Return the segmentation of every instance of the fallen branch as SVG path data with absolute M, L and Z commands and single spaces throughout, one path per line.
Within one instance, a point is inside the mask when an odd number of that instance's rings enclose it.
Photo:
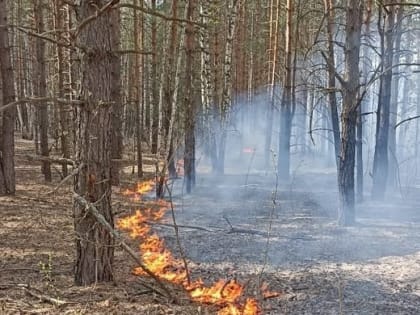
M 244 234 L 259 235 L 264 237 L 268 237 L 268 233 L 264 231 L 261 231 L 250 229 L 234 228 L 233 226 L 227 233 L 227 234 L 231 234 L 235 233 Z
M 95 218 L 108 232 L 119 244 L 123 250 L 125 250 L 135 261 L 149 276 L 155 280 L 158 285 L 162 288 L 166 295 L 159 291 L 155 289 L 158 294 L 165 296 L 173 300 L 175 300 L 170 291 L 155 274 L 146 267 L 137 255 L 124 241 L 121 236 L 106 220 L 103 215 L 99 213 L 98 209 L 84 198 L 76 193 L 74 193 L 73 196 L 74 200 L 80 205 L 86 208 L 87 211 L 92 214 Z
M 29 286 L 25 287 L 22 287 L 22 288 L 27 295 L 37 298 L 41 301 L 44 302 L 52 304 L 56 306 L 60 306 L 64 305 L 69 304 L 69 302 L 63 301 L 43 294 L 39 294 L 34 292 L 30 290 Z
M 270 234 L 268 232 L 251 229 L 236 228 L 230 223 L 229 219 L 225 216 L 223 216 L 227 223 L 229 224 L 230 228 L 227 232 L 227 234 L 234 234 L 232 233 L 244 234 L 259 235 L 264 237 L 268 237 L 272 234 Z M 275 235 L 275 237 L 280 238 L 291 240 L 301 240 L 310 241 L 314 240 L 313 238 L 301 236 L 294 236 L 279 235 Z
M 179 228 L 193 229 L 198 230 L 209 232 L 214 232 L 214 231 L 203 227 L 197 226 L 185 225 L 181 225 L 177 224 L 176 226 Z M 175 225 L 173 224 L 162 223 L 149 221 L 146 221 L 147 224 L 150 225 L 164 226 L 174 228 Z
M 230 234 L 235 233 L 245 234 L 260 235 L 264 237 L 268 237 L 270 235 L 267 233 L 268 232 L 249 229 L 236 228 L 230 223 L 229 219 L 225 216 L 222 217 L 226 220 L 226 221 L 230 227 L 230 230 L 226 233 Z

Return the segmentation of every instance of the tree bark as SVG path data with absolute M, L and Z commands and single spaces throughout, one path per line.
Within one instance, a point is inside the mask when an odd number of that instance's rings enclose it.
M 394 50 L 393 63 L 395 66 L 392 71 L 396 74 L 392 78 L 391 89 L 390 112 L 389 142 L 388 146 L 389 162 L 388 184 L 389 183 L 391 187 L 397 187 L 398 182 L 397 177 L 397 172 L 398 164 L 396 142 L 396 131 L 395 127 L 397 120 L 397 116 L 399 105 L 399 96 L 400 80 L 401 76 L 399 72 L 401 68 L 397 65 L 400 63 L 401 51 L 402 28 L 403 18 L 404 6 L 396 7 L 397 12 L 396 17 Z
M 285 37 L 286 37 L 285 50 L 285 80 L 284 91 L 280 108 L 280 127 L 279 142 L 277 166 L 278 175 L 280 180 L 287 181 L 289 180 L 290 172 L 290 144 L 293 112 L 292 105 L 293 86 L 292 43 L 292 22 L 294 11 L 294 0 L 288 0 L 286 5 L 287 9 Z
M 2 112 L 2 125 L 1 123 L 2 132 L 0 146 L 0 195 L 11 195 L 15 194 L 16 187 L 15 182 L 15 175 L 14 152 L 15 148 L 14 143 L 14 131 L 16 115 L 16 107 L 12 106 Z M 0 66 L 2 90 L 2 101 L 3 105 L 8 104 L 15 101 L 15 97 L 14 76 L 11 59 L 11 51 L 9 43 L 8 25 L 6 0 L 0 0 L 0 25 L 4 25 L 0 29 Z
M 121 102 L 121 97 L 120 93 L 121 89 L 121 60 L 117 54 L 117 58 L 114 58 L 111 67 L 111 80 L 113 81 L 111 85 L 112 112 L 111 119 L 111 160 L 118 160 L 122 159 L 123 148 L 122 121 L 123 108 Z M 112 32 L 116 32 L 111 37 L 113 41 L 111 45 L 114 51 L 118 50 L 120 45 L 120 28 L 119 30 L 120 20 L 119 11 L 115 10 L 116 12 L 112 18 L 116 20 L 111 21 Z M 111 163 L 111 184 L 115 186 L 119 185 L 120 181 L 119 177 L 119 163 L 115 161 Z
M 382 75 L 380 78 L 380 85 L 378 103 L 376 133 L 376 141 L 373 166 L 372 198 L 378 200 L 383 200 L 385 194 L 387 182 L 389 161 L 388 150 L 390 111 L 390 106 L 392 78 L 393 50 L 393 37 L 395 20 L 395 7 L 391 6 L 386 10 L 380 9 L 384 15 L 384 21 L 383 30 L 379 30 L 381 41 Z M 386 1 L 390 4 L 390 0 Z
M 271 148 L 273 128 L 274 112 L 276 100 L 275 90 L 276 82 L 277 70 L 278 48 L 278 33 L 280 6 L 279 0 L 276 1 L 275 6 L 275 13 L 274 10 L 274 0 L 272 0 L 270 4 L 270 32 L 269 55 L 269 62 L 271 67 L 270 71 L 269 80 L 269 101 L 267 113 L 267 123 L 265 139 L 265 146 L 264 150 L 265 166 L 268 169 L 272 156 Z M 274 28 L 272 25 L 274 22 Z
M 184 171 L 186 192 L 190 194 L 195 185 L 195 111 L 194 104 L 193 81 L 193 61 L 194 39 L 194 26 L 190 23 L 186 25 L 185 34 L 185 48 L 186 52 L 185 71 L 185 114 L 184 122 L 185 134 L 184 143 L 185 141 L 184 164 Z M 187 5 L 188 6 L 186 19 L 192 20 L 196 5 L 194 0 L 189 0 Z
M 116 81 L 114 75 L 115 63 L 119 63 L 119 58 L 115 51 L 118 49 L 118 38 L 119 20 L 117 10 L 108 10 L 86 25 L 81 31 L 79 38 L 79 42 L 85 49 L 81 56 L 82 72 L 80 99 L 85 103 L 77 109 L 78 134 L 77 139 L 77 163 L 84 165 L 76 177 L 75 186 L 75 192 L 90 202 L 95 204 L 100 213 L 113 228 L 114 223 L 111 205 L 111 133 L 112 106 L 120 100 L 114 98 L 118 95 L 113 85 Z M 98 282 L 111 281 L 113 277 L 114 241 L 105 228 L 96 224 L 96 220 L 83 205 L 82 207 L 75 199 L 74 204 L 74 220 L 76 236 L 76 256 L 75 279 L 76 285 L 87 285 Z M 76 7 L 79 23 L 88 17 L 96 14 L 97 6 L 92 6 L 90 0 L 84 0 Z M 109 2 L 105 0 L 101 0 L 96 3 L 101 8 Z
M 346 29 L 345 52 L 345 73 L 346 81 L 342 79 L 343 89 L 343 110 L 341 116 L 342 128 L 341 145 L 338 174 L 339 202 L 338 221 L 339 225 L 346 226 L 355 224 L 355 202 L 354 179 L 355 156 L 356 136 L 355 128 L 356 126 L 359 89 L 359 60 L 362 18 L 363 12 L 363 2 L 359 1 L 347 0 L 346 9 Z
M 142 148 L 142 144 L 143 120 L 141 116 L 141 111 L 144 106 L 143 89 L 144 80 L 143 79 L 144 76 L 143 65 L 144 62 L 142 54 L 137 54 L 135 57 L 135 97 L 135 113 L 136 117 L 135 122 L 136 141 L 137 165 L 137 174 L 138 178 L 143 178 Z M 139 19 L 137 10 L 134 10 L 134 46 L 137 51 L 144 48 L 144 40 L 143 36 L 144 32 L 143 27 L 143 16 L 142 12 Z M 138 0 L 133 0 L 133 4 L 137 5 Z M 140 1 L 140 6 L 143 6 L 143 1 Z
M 157 85 L 159 81 L 157 74 L 158 63 L 157 34 L 157 22 L 155 16 L 151 16 L 151 41 L 152 51 L 155 53 L 152 55 L 151 74 L 151 90 L 152 99 L 151 120 L 151 150 L 153 154 L 156 154 L 158 149 L 158 138 L 159 116 L 159 105 L 158 107 L 159 99 L 159 95 Z M 151 4 L 152 10 L 156 10 L 156 0 L 151 0 Z
M 42 97 L 47 97 L 46 67 L 45 62 L 45 41 L 40 38 L 36 38 L 36 70 L 35 81 L 37 96 Z M 37 106 L 38 114 L 39 131 L 41 155 L 48 157 L 49 155 L 48 131 L 49 127 L 48 106 L 46 102 Z M 35 21 L 38 34 L 44 33 L 44 13 L 43 15 L 44 4 L 42 0 L 38 0 L 34 2 Z M 51 168 L 50 164 L 47 160 L 42 163 L 42 173 L 46 181 L 48 182 L 52 181 Z
M 337 106 L 336 89 L 336 85 L 335 70 L 336 72 L 334 53 L 334 30 L 335 16 L 334 12 L 335 8 L 335 0 L 324 0 L 324 4 L 327 16 L 328 23 L 327 27 L 328 45 L 328 57 L 327 61 L 328 77 L 328 99 L 330 107 L 330 111 L 332 127 L 333 131 L 334 149 L 336 165 L 337 169 L 339 165 L 340 147 L 340 133 L 339 118 Z
M 70 111 L 69 106 L 61 105 L 59 109 L 60 132 L 60 136 L 61 148 L 63 158 L 70 158 L 69 137 L 69 127 L 68 112 Z M 57 45 L 56 49 L 57 55 L 57 68 L 58 76 L 57 89 L 59 98 L 64 98 L 65 96 L 64 86 L 65 80 L 65 72 L 69 73 L 69 68 L 67 67 L 64 58 L 64 48 Z M 57 0 L 55 3 L 56 16 L 55 14 L 56 21 L 55 22 L 57 29 L 64 29 L 64 16 L 63 7 L 64 5 L 63 0 Z M 68 169 L 67 165 L 63 164 L 62 166 L 63 176 L 66 177 L 68 176 Z
M 218 145 L 217 167 L 216 172 L 219 174 L 224 174 L 225 164 L 225 155 L 227 136 L 227 129 L 230 122 L 230 114 L 232 102 L 232 60 L 234 37 L 236 25 L 236 18 L 239 4 L 239 0 L 231 0 L 227 2 L 228 12 L 228 19 L 226 43 L 224 52 L 223 75 L 223 86 L 221 103 L 220 108 L 220 139 Z

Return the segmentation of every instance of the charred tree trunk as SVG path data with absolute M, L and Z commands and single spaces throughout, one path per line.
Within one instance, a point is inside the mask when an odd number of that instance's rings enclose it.
M 353 225 L 355 222 L 355 201 L 354 178 L 355 157 L 356 135 L 356 127 L 359 90 L 359 60 L 362 18 L 363 12 L 363 2 L 359 1 L 347 0 L 346 9 L 346 29 L 345 52 L 345 70 L 346 80 L 341 79 L 343 87 L 343 110 L 341 116 L 342 127 L 341 146 L 338 173 L 339 202 L 338 223 L 343 226 Z
M 16 116 L 16 107 L 12 106 L 2 112 L 2 116 L 0 144 L 0 195 L 13 195 L 16 189 L 15 180 L 14 149 L 14 131 Z M 14 76 L 11 59 L 11 50 L 9 44 L 8 24 L 6 0 L 0 0 L 0 23 L 3 27 L 0 27 L 0 67 L 2 91 L 2 100 L 3 106 L 16 100 L 15 97 Z
M 390 107 L 392 76 L 393 52 L 393 37 L 395 20 L 395 7 L 391 6 L 385 10 L 381 8 L 381 13 L 379 18 L 380 20 L 383 13 L 384 19 L 383 29 L 379 30 L 381 41 L 382 66 L 383 74 L 380 78 L 380 85 L 378 102 L 375 151 L 373 166 L 373 176 L 372 199 L 382 200 L 386 190 L 389 160 L 388 153 L 389 127 L 390 115 Z
M 112 104 L 119 101 L 112 98 L 117 96 L 114 85 L 116 81 L 114 70 L 119 58 L 116 53 L 118 40 L 119 19 L 116 10 L 108 10 L 86 25 L 81 31 L 79 37 L 80 45 L 86 49 L 82 54 L 81 100 L 85 103 L 77 109 L 78 138 L 77 136 L 77 161 L 81 168 L 76 178 L 74 190 L 80 195 L 95 205 L 111 226 L 114 225 L 111 203 L 111 134 Z M 76 236 L 76 257 L 75 282 L 79 285 L 86 285 L 97 282 L 112 281 L 113 275 L 114 241 L 107 231 L 101 226 L 97 224 L 95 219 L 87 210 L 75 201 L 74 206 L 74 220 Z M 91 5 L 90 1 L 84 0 L 76 7 L 79 23 L 87 18 L 96 14 L 97 7 Z M 97 1 L 98 6 L 102 7 L 109 2 L 105 0 Z

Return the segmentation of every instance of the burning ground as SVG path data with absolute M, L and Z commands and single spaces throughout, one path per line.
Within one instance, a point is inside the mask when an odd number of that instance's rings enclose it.
M 249 174 L 241 173 L 218 178 L 201 174 L 196 192 L 191 196 L 184 196 L 181 191 L 183 182 L 176 181 L 173 188 L 173 197 L 177 222 L 180 226 L 180 239 L 193 280 L 201 279 L 206 287 L 210 287 L 222 279 L 222 287 L 231 279 L 243 287 L 237 306 L 242 308 L 247 298 L 256 299 L 263 314 L 418 314 L 420 307 L 420 232 L 419 190 L 403 191 L 403 198 L 397 193 L 384 204 L 364 203 L 358 213 L 358 226 L 351 228 L 338 228 L 335 224 L 336 194 L 333 189 L 335 182 L 334 174 L 303 169 L 295 175 L 291 185 L 280 185 L 275 194 L 275 178 L 270 174 L 250 170 Z M 228 304 L 214 305 L 193 301 L 180 284 L 169 286 L 179 300 L 177 305 L 147 287 L 156 287 L 153 279 L 132 273 L 138 266 L 117 247 L 115 262 L 115 283 L 82 288 L 73 286 L 72 267 L 74 252 L 70 187 L 65 187 L 50 195 L 45 194 L 54 188 L 59 179 L 52 185 L 43 185 L 38 166 L 18 158 L 18 195 L 14 198 L 1 198 L 0 245 L 0 314 L 216 314 Z M 162 216 L 151 218 L 150 233 L 156 234 L 175 259 L 180 259 L 170 213 L 166 211 Z M 114 206 L 118 218 L 123 219 L 135 214 L 141 202 L 131 200 L 121 192 L 115 191 Z M 133 249 L 139 249 L 139 238 L 130 238 L 130 230 L 124 230 L 124 237 Z M 261 287 L 281 294 L 265 299 L 261 294 Z M 18 141 L 18 153 L 23 154 L 30 143 Z M 42 297 L 54 298 L 67 304 L 56 305 Z M 133 188 L 135 183 L 126 183 L 127 188 Z M 179 272 L 183 268 L 179 266 L 174 271 Z

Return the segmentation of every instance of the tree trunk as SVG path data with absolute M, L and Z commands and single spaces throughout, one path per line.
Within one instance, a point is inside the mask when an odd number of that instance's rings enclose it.
M 119 167 L 120 163 L 115 160 L 121 160 L 123 155 L 123 151 L 122 118 L 123 110 L 120 93 L 121 89 L 121 61 L 117 54 L 117 58 L 113 59 L 111 73 L 112 84 L 111 85 L 111 98 L 113 102 L 112 106 L 111 125 L 111 159 L 115 161 L 111 161 L 111 184 L 115 186 L 119 185 L 120 182 L 119 177 Z M 113 25 L 112 30 L 116 34 L 112 34 L 112 39 L 116 42 L 110 43 L 114 50 L 118 50 L 120 45 L 120 28 L 119 30 L 120 21 L 119 10 L 116 10 L 115 17 L 116 21 L 113 21 L 116 25 Z
M 376 134 L 376 141 L 373 166 L 373 175 L 372 198 L 378 200 L 382 200 L 384 197 L 387 183 L 389 159 L 388 154 L 389 127 L 390 115 L 390 107 L 392 76 L 393 52 L 393 39 L 395 12 L 395 7 L 392 6 L 383 11 L 384 21 L 383 30 L 379 30 L 381 40 L 382 66 L 383 74 L 380 78 L 380 85 L 378 103 Z M 390 0 L 386 1 L 390 4 Z
M 287 0 L 287 6 L 286 28 L 285 61 L 285 83 L 281 106 L 280 109 L 280 127 L 279 142 L 277 166 L 278 175 L 280 180 L 288 181 L 290 174 L 290 145 L 292 121 L 293 114 L 292 107 L 293 84 L 292 53 L 292 22 L 294 11 L 294 0 Z
M 77 193 L 95 205 L 111 226 L 114 225 L 111 203 L 111 136 L 112 104 L 118 103 L 119 99 L 112 99 L 119 96 L 114 86 L 118 73 L 114 73 L 115 64 L 119 62 L 119 58 L 115 51 L 118 49 L 118 42 L 119 18 L 116 10 L 108 10 L 86 25 L 81 31 L 78 42 L 87 50 L 81 55 L 82 67 L 81 92 L 80 98 L 85 103 L 78 108 L 77 115 L 78 132 L 77 143 L 77 163 L 82 166 L 76 178 L 74 189 Z M 74 214 L 76 237 L 76 254 L 75 282 L 79 285 L 88 285 L 96 282 L 111 281 L 113 276 L 114 241 L 107 231 L 101 226 L 97 224 L 95 218 L 75 201 L 74 208 Z M 79 23 L 88 17 L 96 14 L 96 6 L 92 6 L 90 1 L 84 0 L 76 7 Z M 102 7 L 109 2 L 105 0 L 97 1 L 98 6 Z
M 368 93 L 366 93 L 360 104 L 358 108 L 358 113 L 356 125 L 356 201 L 360 203 L 364 201 L 364 176 L 363 153 L 363 119 L 362 112 L 367 108 L 368 100 Z M 362 75 L 365 87 L 368 81 L 369 77 L 369 71 L 371 71 L 369 64 L 369 58 L 370 30 L 370 24 L 372 9 L 372 0 L 368 0 L 367 2 L 365 18 L 364 23 L 364 34 L 366 39 L 366 43 L 363 47 L 363 58 Z
M 337 107 L 336 88 L 335 68 L 334 47 L 334 30 L 335 16 L 334 12 L 335 8 L 335 0 L 324 0 L 324 3 L 327 16 L 328 24 L 327 28 L 328 42 L 328 56 L 327 60 L 328 78 L 328 99 L 330 107 L 330 111 L 332 127 L 333 131 L 334 149 L 336 165 L 337 169 L 339 165 L 340 147 L 340 132 L 339 119 Z
M 218 149 L 217 164 L 217 168 L 216 172 L 219 174 L 224 174 L 225 162 L 225 155 L 227 136 L 227 129 L 230 122 L 230 115 L 232 99 L 232 59 L 234 39 L 236 24 L 236 19 L 239 1 L 240 0 L 231 0 L 227 2 L 228 10 L 228 23 L 227 28 L 228 28 L 224 53 L 223 74 L 223 87 L 221 104 L 220 109 L 220 137 Z
M 185 116 L 184 120 L 185 134 L 184 171 L 186 192 L 190 194 L 195 185 L 195 112 L 194 103 L 193 80 L 193 61 L 194 39 L 194 26 L 190 23 L 186 25 L 185 34 L 185 48 L 186 52 L 185 71 Z M 192 20 L 195 8 L 195 0 L 189 0 L 186 19 Z
M 390 111 L 389 143 L 388 146 L 389 161 L 389 165 L 388 182 L 391 187 L 397 187 L 398 182 L 397 177 L 397 169 L 398 165 L 396 145 L 396 130 L 394 127 L 397 121 L 397 116 L 399 105 L 399 96 L 400 80 L 401 76 L 399 72 L 400 72 L 400 68 L 398 65 L 400 62 L 401 50 L 402 28 L 404 7 L 400 5 L 397 9 L 395 31 L 394 57 L 393 64 L 397 65 L 391 70 L 397 74 L 392 76 L 391 90 Z
M 60 132 L 60 136 L 61 148 L 63 158 L 70 158 L 69 137 L 69 127 L 68 112 L 70 111 L 69 106 L 65 106 L 61 105 L 59 109 Z M 58 95 L 60 99 L 65 97 L 64 85 L 65 79 L 65 72 L 68 73 L 69 69 L 66 69 L 66 64 L 64 58 L 64 53 L 63 48 L 57 45 L 56 49 L 57 53 L 57 65 L 58 79 L 57 85 Z M 64 15 L 63 0 L 55 1 L 56 19 L 55 23 L 57 29 L 64 29 Z M 67 178 L 68 172 L 68 166 L 65 164 L 62 165 L 63 176 Z
M 217 161 L 217 150 L 215 144 L 215 131 L 213 127 L 215 126 L 214 111 L 213 112 L 214 104 L 212 78 L 211 72 L 212 70 L 211 65 L 210 42 L 209 20 L 211 20 L 213 16 L 210 3 L 210 0 L 202 0 L 200 3 L 200 11 L 201 23 L 205 26 L 200 29 L 199 43 L 201 51 L 201 74 L 200 78 L 201 88 L 201 99 L 203 115 L 203 124 L 204 148 L 206 155 L 210 157 L 213 168 L 213 171 L 216 167 Z
M 157 85 L 159 81 L 157 74 L 158 63 L 157 32 L 157 24 L 155 16 L 151 16 L 151 39 L 152 51 L 155 53 L 152 55 L 151 74 L 151 84 L 152 106 L 151 113 L 152 111 L 151 120 L 151 152 L 156 155 L 158 148 L 159 108 L 158 104 L 159 102 L 159 95 Z M 152 10 L 156 10 L 156 0 L 151 0 L 151 4 Z
M 358 1 L 347 0 L 346 9 L 346 29 L 345 52 L 345 69 L 346 81 L 342 80 L 343 90 L 343 110 L 341 116 L 342 127 L 341 146 L 338 173 L 339 202 L 338 223 L 343 226 L 353 225 L 355 222 L 355 204 L 354 181 L 355 154 L 356 136 L 355 127 L 356 127 L 359 90 L 359 59 L 362 17 L 363 13 L 363 3 Z
M 37 96 L 40 97 L 47 97 L 45 54 L 45 40 L 38 38 L 36 40 L 36 68 L 35 83 L 37 87 Z M 49 126 L 48 107 L 49 106 L 45 103 L 38 105 L 38 115 L 39 131 L 41 155 L 47 157 L 49 156 L 48 131 Z M 38 0 L 34 2 L 35 21 L 38 34 L 44 33 L 44 19 L 43 14 L 44 4 L 42 0 Z M 52 180 L 51 175 L 51 164 L 47 161 L 42 161 L 42 173 L 46 181 L 49 182 Z
M 14 131 L 16 115 L 16 107 L 12 106 L 2 112 L 1 136 L 0 149 L 0 195 L 13 195 L 16 189 L 15 180 L 14 149 Z M 8 27 L 3 27 L 8 25 L 6 0 L 0 0 L 0 25 L 4 25 L 0 29 L 0 66 L 2 90 L 3 90 L 2 103 L 7 104 L 15 101 L 15 97 L 14 76 L 11 59 L 11 51 L 9 43 Z
M 137 174 L 138 178 L 143 178 L 142 152 L 142 138 L 143 126 L 142 124 L 143 120 L 141 116 L 141 110 L 144 106 L 143 89 L 144 79 L 143 81 L 144 74 L 143 67 L 144 59 L 141 54 L 135 54 L 135 70 L 134 74 L 135 82 L 135 116 L 136 114 L 135 123 L 135 130 L 137 161 Z M 142 12 L 139 20 L 137 10 L 134 10 L 134 46 L 136 51 L 143 49 L 144 45 L 144 40 L 143 36 L 144 32 L 143 27 L 143 14 Z M 138 0 L 133 0 L 133 4 L 137 5 Z M 140 6 L 143 6 L 143 1 L 140 1 Z M 139 30 L 140 27 L 141 33 Z
M 277 0 L 275 6 L 276 10 L 274 13 L 274 1 L 272 0 L 270 6 L 270 25 L 269 62 L 271 66 L 269 78 L 269 101 L 267 113 L 267 123 L 265 139 L 264 157 L 265 159 L 264 163 L 267 170 L 272 159 L 271 145 L 272 141 L 273 125 L 274 113 L 276 96 L 275 93 L 277 70 L 278 46 L 278 33 L 280 6 L 279 0 Z M 272 24 L 274 23 L 274 29 Z

